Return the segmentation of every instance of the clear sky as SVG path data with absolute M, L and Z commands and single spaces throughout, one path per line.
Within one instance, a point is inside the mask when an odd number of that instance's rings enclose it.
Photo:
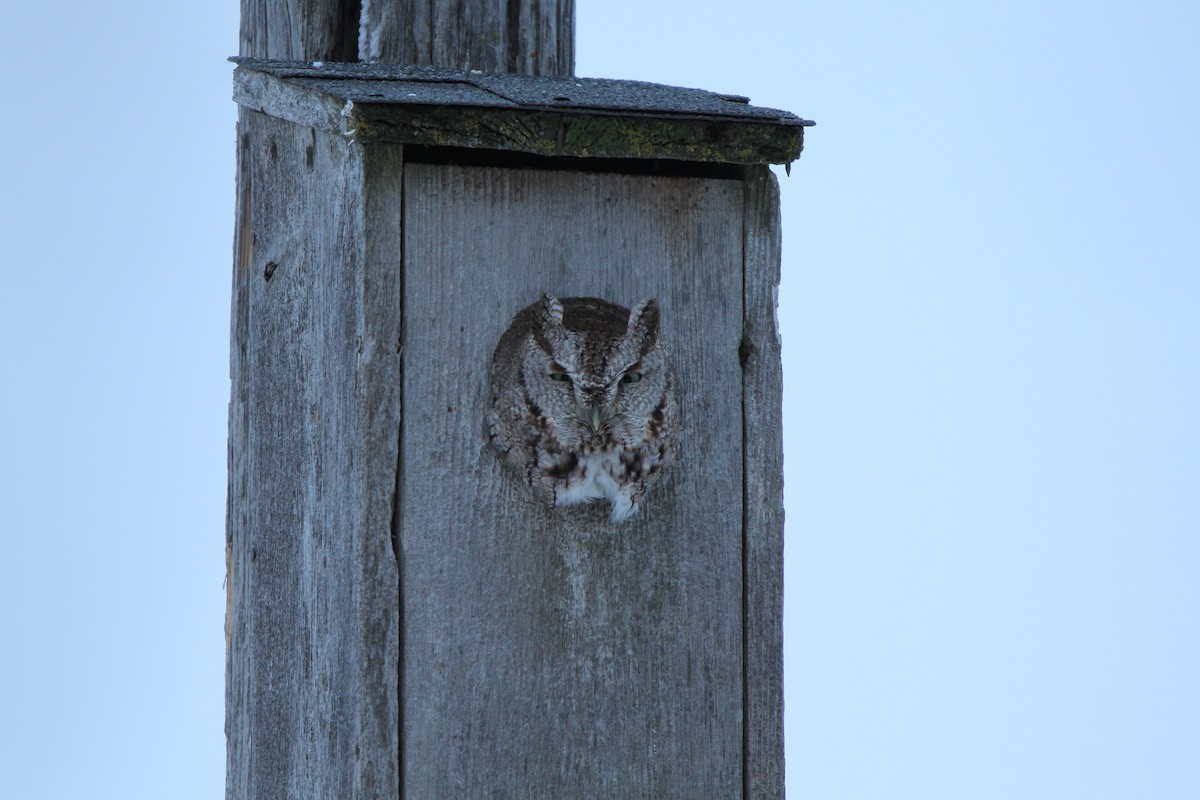
M 1200 5 L 1189 2 L 646 2 L 579 0 L 577 73 L 732 91 L 818 121 L 783 188 L 784 258 L 780 310 L 785 344 L 787 493 L 786 644 L 788 790 L 791 799 L 1200 798 L 1200 375 Z M 0 370 L 0 604 L 5 643 L 0 661 L 0 798 L 214 798 L 223 795 L 223 524 L 235 113 L 225 57 L 237 51 L 237 3 L 128 3 L 8 4 L 0 33 L 6 76 L 0 83 Z

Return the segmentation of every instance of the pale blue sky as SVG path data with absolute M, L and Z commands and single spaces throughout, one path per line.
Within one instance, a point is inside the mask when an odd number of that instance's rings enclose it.
M 832 3 L 579 1 L 578 75 L 642 79 L 744 94 L 819 122 L 783 188 L 787 498 L 786 637 L 788 785 L 792 799 L 881 798 L 1200 798 L 1200 154 L 1200 6 L 1188 2 Z M 236 51 L 237 4 L 130 3 L 6 7 L 0 38 L 7 78 L 0 85 L 0 236 L 0 414 L 7 426 L 0 449 L 0 600 L 6 642 L 0 676 L 0 798 L 211 798 L 223 795 L 223 547 L 229 300 L 235 118 L 225 57 Z

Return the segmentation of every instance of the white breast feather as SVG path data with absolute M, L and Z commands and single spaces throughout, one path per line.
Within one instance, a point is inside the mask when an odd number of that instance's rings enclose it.
M 579 480 L 568 486 L 561 486 L 556 489 L 555 505 L 564 506 L 598 500 L 608 499 L 612 504 L 612 521 L 617 522 L 623 521 L 635 511 L 631 496 L 632 487 L 622 488 L 613 476 L 621 467 L 617 452 L 592 452 L 581 459 L 583 474 Z

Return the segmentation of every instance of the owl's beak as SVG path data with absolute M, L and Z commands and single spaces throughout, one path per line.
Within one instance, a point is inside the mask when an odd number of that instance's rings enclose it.
M 608 399 L 603 392 L 594 390 L 585 393 L 577 398 L 577 410 L 578 418 L 595 432 L 600 433 L 603 427 L 613 416 L 613 410 L 608 404 Z

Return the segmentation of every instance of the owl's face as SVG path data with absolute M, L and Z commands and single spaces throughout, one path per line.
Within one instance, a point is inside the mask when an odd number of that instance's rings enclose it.
M 646 491 L 659 480 L 665 467 L 676 458 L 677 407 L 669 357 L 659 338 L 659 310 L 655 301 L 647 301 L 632 310 L 595 298 L 543 298 L 519 312 L 497 346 L 492 367 L 492 403 L 486 419 L 489 440 L 543 502 L 563 506 L 607 499 L 612 505 L 612 521 L 620 522 L 634 513 Z
M 522 358 L 523 381 L 531 400 L 552 426 L 554 438 L 565 448 L 588 450 L 635 447 L 659 432 L 653 429 L 662 425 L 673 378 L 666 352 L 659 340 L 659 311 L 655 301 L 646 301 L 631 311 L 595 298 L 571 298 L 563 302 L 545 295 L 536 307 L 534 322 Z

